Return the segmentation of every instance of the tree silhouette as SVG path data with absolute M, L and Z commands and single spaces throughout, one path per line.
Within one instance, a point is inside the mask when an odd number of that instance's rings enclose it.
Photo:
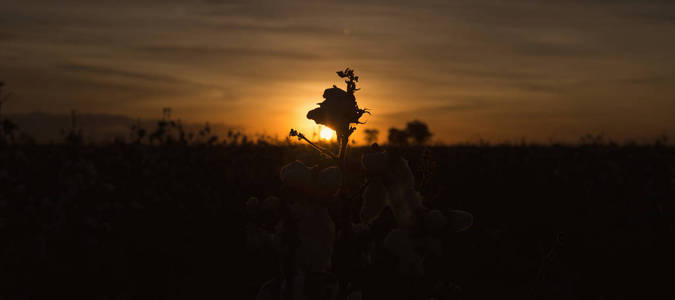
M 404 146 L 408 145 L 408 135 L 406 131 L 404 130 L 400 130 L 393 127 L 389 129 L 388 141 L 390 145 L 400 146 Z
M 412 139 L 414 144 L 418 145 L 422 145 L 426 143 L 430 139 L 432 135 L 429 129 L 427 124 L 421 121 L 417 120 L 412 121 L 407 123 L 405 131 L 408 137 Z
M 367 144 L 369 144 L 369 145 L 377 142 L 378 140 L 379 130 L 375 129 L 367 129 L 364 131 L 366 135 L 365 139 Z
M 14 141 L 14 133 L 18 128 L 18 126 L 10 120 L 2 116 L 2 104 L 9 98 L 10 94 L 3 94 L 4 82 L 0 81 L 0 143 L 4 143 L 9 140 Z
M 2 105 L 5 101 L 7 97 L 6 95 L 3 95 L 3 92 L 4 82 L 0 81 L 0 114 L 2 111 Z

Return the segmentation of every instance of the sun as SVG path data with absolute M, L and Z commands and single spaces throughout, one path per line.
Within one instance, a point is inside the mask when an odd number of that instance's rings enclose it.
M 331 129 L 327 127 L 323 127 L 320 131 L 320 137 L 326 140 L 330 140 L 333 136 L 334 135 L 334 131 Z

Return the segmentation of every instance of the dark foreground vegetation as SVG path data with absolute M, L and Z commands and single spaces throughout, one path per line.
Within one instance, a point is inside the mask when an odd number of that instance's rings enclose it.
M 62 299 L 74 297 L 92 299 L 253 299 L 262 283 L 279 274 L 279 259 L 269 251 L 247 248 L 245 241 L 245 202 L 252 195 L 260 198 L 280 193 L 279 167 L 297 159 L 309 164 L 326 165 L 326 160 L 306 146 L 257 144 L 226 145 L 205 143 L 148 145 L 128 143 L 88 146 L 73 142 L 60 145 L 2 145 L 0 156 L 0 299 Z M 407 157 L 425 202 L 433 202 L 435 207 L 466 209 L 476 217 L 471 230 L 443 237 L 444 255 L 426 260 L 423 278 L 409 278 L 396 274 L 385 251 L 375 251 L 370 266 L 342 268 L 338 257 L 334 263 L 336 274 L 352 272 L 366 299 L 427 299 L 564 298 L 601 299 L 640 298 L 672 294 L 672 273 L 675 268 L 675 148 L 666 145 L 624 146 L 590 144 L 579 146 L 464 146 L 424 148 L 418 147 L 387 149 Z M 354 171 L 365 147 L 350 151 Z

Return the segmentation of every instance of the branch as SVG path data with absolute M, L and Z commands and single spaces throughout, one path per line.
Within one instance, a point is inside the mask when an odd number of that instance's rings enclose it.
M 309 140 L 301 133 L 293 129 L 291 129 L 290 136 L 297 136 L 299 141 L 300 140 L 304 140 L 305 141 L 315 149 L 321 153 L 327 156 L 332 159 L 337 160 L 338 160 L 338 157 L 334 154 L 327 150 L 315 144 Z

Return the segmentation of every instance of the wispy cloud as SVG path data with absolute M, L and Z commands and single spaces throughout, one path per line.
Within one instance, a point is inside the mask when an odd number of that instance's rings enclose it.
M 188 80 L 182 79 L 176 77 L 160 74 L 156 74 L 145 72 L 129 71 L 118 69 L 100 66 L 76 64 L 68 64 L 60 67 L 61 69 L 73 72 L 77 72 L 84 73 L 107 76 L 114 76 L 127 78 L 131 79 L 148 81 L 171 84 L 197 84 Z
M 323 58 L 320 54 L 300 51 L 295 51 L 275 49 L 234 48 L 228 48 L 201 46 L 147 46 L 139 48 L 140 50 L 159 55 L 173 55 L 181 57 L 201 57 L 205 56 L 232 57 L 239 59 L 256 59 L 273 58 L 280 59 L 305 60 L 314 60 Z

